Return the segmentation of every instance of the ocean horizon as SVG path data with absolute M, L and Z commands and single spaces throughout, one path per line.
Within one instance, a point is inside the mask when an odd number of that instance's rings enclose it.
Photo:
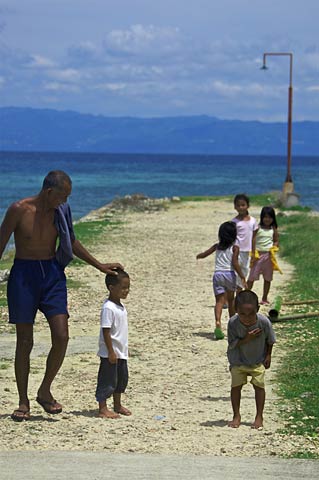
M 0 152 L 1 179 L 0 200 L 0 220 L 10 204 L 18 199 L 39 193 L 44 176 L 51 170 L 60 169 L 65 171 L 72 177 L 73 189 L 69 200 L 75 220 L 112 201 L 115 197 L 138 193 L 157 198 L 177 196 L 233 195 L 244 191 L 248 196 L 274 191 L 281 191 L 286 177 L 287 161 L 285 156 L 176 155 L 164 154 L 130 154 L 15 152 Z M 292 175 L 295 192 L 300 195 L 300 204 L 319 211 L 319 157 L 300 157 L 292 157 Z

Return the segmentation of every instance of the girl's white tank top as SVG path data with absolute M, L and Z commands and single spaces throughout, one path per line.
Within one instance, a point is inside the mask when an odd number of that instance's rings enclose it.
M 216 250 L 215 271 L 233 271 L 234 269 L 232 264 L 233 250 L 233 245 L 231 246 L 225 250 Z

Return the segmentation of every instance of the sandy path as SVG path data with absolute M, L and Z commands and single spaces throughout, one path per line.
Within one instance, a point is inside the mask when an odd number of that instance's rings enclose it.
M 277 328 L 278 343 L 274 350 L 273 367 L 267 374 L 267 396 L 263 431 L 253 431 L 250 427 L 255 411 L 252 386 L 248 385 L 243 389 L 242 404 L 242 425 L 237 431 L 226 426 L 231 417 L 230 382 L 226 355 L 227 341 L 212 341 L 213 315 L 213 299 L 211 285 L 214 257 L 197 262 L 194 255 L 215 241 L 219 224 L 232 218 L 234 211 L 231 203 L 219 201 L 172 204 L 168 210 L 154 213 L 129 213 L 122 216 L 123 225 L 104 236 L 91 250 L 100 259 L 122 262 L 131 276 L 131 292 L 126 304 L 129 313 L 130 335 L 130 382 L 122 403 L 132 409 L 133 415 L 119 420 L 104 420 L 96 418 L 96 403 L 94 398 L 98 361 L 95 353 L 99 327 L 99 312 L 105 293 L 103 276 L 90 267 L 73 267 L 68 270 L 69 278 L 82 281 L 84 286 L 70 293 L 70 346 L 63 367 L 54 384 L 53 391 L 57 398 L 65 406 L 63 414 L 53 417 L 46 416 L 36 403 L 32 402 L 33 421 L 15 424 L 8 416 L 16 405 L 16 394 L 12 364 L 8 359 L 5 363 L 6 369 L 1 369 L 1 396 L 0 449 L 28 449 L 105 450 L 121 452 L 187 453 L 237 456 L 256 456 L 279 455 L 301 448 L 314 448 L 310 441 L 296 437 L 285 437 L 275 432 L 282 426 L 279 419 L 279 405 L 273 389 L 274 377 L 284 341 L 284 329 Z M 34 398 L 44 369 L 44 356 L 33 356 L 30 380 L 30 398 Z M 290 266 L 281 261 L 285 275 L 276 274 L 271 289 L 271 297 L 278 293 L 290 274 Z M 46 323 L 39 317 L 35 343 L 49 342 Z M 14 335 L 5 333 L 5 339 L 13 342 Z M 226 330 L 227 317 L 225 310 L 223 323 Z M 256 292 L 260 293 L 261 282 L 257 282 Z M 251 213 L 257 216 L 259 209 L 252 209 Z

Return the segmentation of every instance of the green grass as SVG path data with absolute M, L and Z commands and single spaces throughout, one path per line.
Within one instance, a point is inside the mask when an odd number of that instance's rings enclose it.
M 90 245 L 94 241 L 94 237 L 98 237 L 103 231 L 107 227 L 113 226 L 111 221 L 107 220 L 99 220 L 97 221 L 90 221 L 80 222 L 74 225 L 74 229 L 76 237 L 85 245 L 89 243 Z
M 67 276 L 67 288 L 70 289 L 78 289 L 84 286 L 83 282 L 69 278 Z
M 287 208 L 281 208 L 282 211 L 301 212 L 311 212 L 311 208 L 306 206 L 303 206 L 297 205 Z
M 105 220 L 100 220 L 80 222 L 74 225 L 74 229 L 76 237 L 85 247 L 89 249 L 94 243 L 99 241 L 99 237 L 103 234 L 108 230 L 116 228 L 123 223 L 121 221 L 115 220 L 103 219 Z M 72 266 L 80 266 L 84 264 L 83 261 L 75 257 L 72 262 Z
M 279 200 L 280 192 L 270 192 L 265 194 L 257 195 L 249 195 L 250 203 L 251 206 L 256 206 L 256 205 L 261 207 L 267 205 L 277 205 Z M 224 196 L 181 196 L 180 199 L 183 202 L 191 201 L 195 202 L 206 201 L 217 201 L 221 200 L 233 202 L 234 196 L 236 195 L 228 195 Z M 299 209 L 304 207 L 296 207 Z M 307 211 L 310 210 L 306 207 Z
M 5 253 L 1 259 L 0 264 L 0 269 L 3 270 L 10 270 L 14 259 L 14 251 L 9 250 L 11 251 Z M 5 281 L 4 283 L 0 283 L 0 307 L 6 307 L 7 305 L 6 292 L 7 288 L 7 284 Z
M 0 307 L 5 307 L 7 306 L 6 293 L 2 291 L 2 288 L 0 291 Z
M 318 456 L 316 452 L 302 451 L 298 451 L 297 453 L 296 451 L 293 457 L 294 458 L 303 459 L 307 460 L 316 459 L 318 458 Z
M 262 207 L 268 205 L 270 205 L 277 206 L 279 201 L 280 193 L 281 192 L 269 192 L 264 194 L 258 195 L 249 195 L 250 205 L 253 206 L 258 206 Z
M 231 196 L 183 196 L 179 197 L 182 202 L 186 202 L 190 201 L 194 202 L 209 201 L 217 201 L 219 200 L 232 201 L 233 197 Z
M 319 218 L 306 213 L 298 213 L 287 216 L 278 217 L 279 224 L 281 256 L 294 266 L 296 270 L 296 274 L 293 281 L 289 287 L 289 293 L 295 299 L 297 298 L 301 300 L 309 299 L 319 299 L 319 293 L 318 271 L 319 267 L 318 245 L 319 231 Z
M 319 357 L 318 359 L 319 318 L 314 317 L 285 324 L 280 327 L 279 335 L 285 338 L 289 346 L 285 353 L 285 357 L 277 375 L 279 395 L 288 401 L 289 406 L 285 414 L 286 426 L 284 433 L 306 436 L 318 440 L 319 434 Z M 319 270 L 318 249 L 319 227 L 319 218 L 303 211 L 299 213 L 294 213 L 288 216 L 279 216 L 280 246 L 281 256 L 296 268 L 293 280 L 287 285 L 286 292 L 290 300 L 317 300 L 319 296 L 319 284 L 318 280 Z M 319 309 L 319 304 L 310 306 L 302 305 L 294 308 L 296 313 L 303 313 Z M 296 453 L 297 458 L 319 458 L 317 454 L 305 451 Z

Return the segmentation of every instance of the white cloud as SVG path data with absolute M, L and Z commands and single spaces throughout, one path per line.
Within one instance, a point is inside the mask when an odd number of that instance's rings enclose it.
M 123 90 L 126 88 L 126 84 L 124 83 L 105 83 L 103 84 L 99 84 L 94 87 L 97 89 L 99 89 L 114 92 L 118 92 Z
M 43 68 L 51 68 L 56 66 L 56 62 L 55 62 L 48 58 L 44 57 L 40 55 L 33 54 L 32 56 L 31 54 L 31 61 L 29 65 L 30 67 Z
M 312 71 L 318 72 L 319 70 L 319 51 L 315 51 L 307 53 L 306 53 L 301 57 L 300 62 L 300 67 L 304 69 L 308 72 L 309 70 Z
M 52 78 L 63 81 L 68 82 L 73 82 L 78 81 L 80 80 L 82 76 L 81 72 L 75 69 L 69 68 L 65 68 L 67 69 L 59 69 L 51 70 L 48 75 Z
M 44 89 L 49 91 L 60 92 L 78 93 L 82 90 L 78 86 L 67 83 L 55 82 L 49 82 L 44 84 Z
M 319 92 L 319 85 L 312 85 L 314 86 L 307 87 L 306 90 L 310 92 Z
M 239 85 L 226 83 L 222 81 L 214 81 L 212 85 L 212 90 L 216 92 L 225 96 L 230 96 L 232 97 L 237 95 L 237 94 L 242 92 L 243 88 L 243 87 Z
M 178 28 L 174 27 L 159 27 L 152 25 L 145 25 L 147 26 L 139 24 L 131 26 L 128 30 L 112 30 L 106 36 L 104 44 L 106 51 L 115 55 L 125 54 L 134 55 L 151 53 L 155 57 L 162 54 L 164 52 L 172 52 L 176 50 L 180 47 L 182 37 Z

